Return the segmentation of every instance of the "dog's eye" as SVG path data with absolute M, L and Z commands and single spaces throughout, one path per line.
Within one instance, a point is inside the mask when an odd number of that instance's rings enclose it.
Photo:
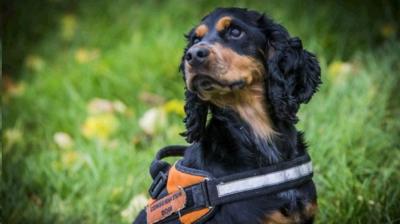
M 243 33 L 239 28 L 234 27 L 230 29 L 229 32 L 229 36 L 235 39 L 237 39 L 241 37 Z
M 198 44 L 196 43 L 200 42 L 200 38 L 196 37 L 193 39 L 193 44 Z

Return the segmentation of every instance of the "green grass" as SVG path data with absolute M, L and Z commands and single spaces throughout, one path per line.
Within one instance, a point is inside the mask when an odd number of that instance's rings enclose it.
M 19 52 L 23 58 L 21 67 L 13 70 L 18 78 L 15 88 L 8 88 L 3 95 L 2 162 L 2 215 L 4 223 L 128 223 L 138 209 L 133 204 L 131 210 L 126 210 L 135 196 L 145 194 L 150 183 L 148 167 L 156 151 L 165 145 L 185 143 L 178 133 L 184 130 L 181 114 L 167 113 L 167 123 L 154 136 L 146 137 L 137 123 L 147 110 L 156 106 L 145 102 L 141 96 L 146 91 L 168 100 L 183 100 L 183 83 L 178 67 L 184 44 L 183 34 L 196 24 L 200 18 L 217 5 L 209 2 L 196 1 L 192 3 L 177 1 L 162 2 L 88 1 L 68 4 L 50 1 L 58 10 L 51 9 L 46 16 L 52 18 L 51 26 L 29 48 L 29 52 Z M 266 12 L 289 29 L 292 35 L 301 37 L 306 48 L 317 53 L 321 63 L 324 84 L 309 104 L 302 107 L 298 128 L 305 131 L 316 171 L 315 180 L 318 188 L 320 209 L 317 223 L 394 223 L 400 221 L 400 188 L 398 183 L 400 178 L 400 114 L 398 97 L 400 42 L 382 31 L 380 27 L 393 24 L 392 16 L 386 14 L 371 22 L 367 15 L 374 15 L 375 11 L 353 13 L 346 5 L 332 4 L 314 5 L 309 2 L 277 1 L 266 4 L 245 1 L 238 3 L 224 2 L 220 4 L 255 8 Z M 95 98 L 122 101 L 128 107 L 123 113 L 111 112 L 119 127 L 104 140 L 85 137 L 81 130 L 87 118 L 96 117 L 87 110 L 89 102 Z M 53 135 L 58 132 L 68 133 L 74 141 L 73 147 L 63 148 L 56 144 Z M 6 34 L 4 51 L 8 54 L 6 47 L 12 46 L 12 35 Z M 25 44 L 29 38 L 17 29 L 20 42 Z M 22 6 L 21 13 L 36 7 Z M 359 25 L 368 21 L 368 28 Z M 352 13 L 358 15 L 351 21 Z

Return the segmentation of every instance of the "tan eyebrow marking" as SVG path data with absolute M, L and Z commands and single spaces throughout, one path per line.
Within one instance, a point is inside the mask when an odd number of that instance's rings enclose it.
M 226 16 L 222 17 L 222 18 L 217 21 L 219 22 L 217 22 L 215 27 L 218 32 L 222 31 L 223 30 L 229 26 L 230 26 L 232 19 L 232 18 L 228 16 Z
M 200 38 L 205 36 L 205 35 L 208 31 L 208 27 L 204 24 L 202 24 L 198 26 L 195 30 L 195 35 Z

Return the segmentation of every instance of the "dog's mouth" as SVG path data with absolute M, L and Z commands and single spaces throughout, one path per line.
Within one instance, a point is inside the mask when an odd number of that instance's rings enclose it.
M 212 92 L 221 93 L 221 94 L 233 91 L 243 89 L 247 83 L 243 80 L 227 81 L 214 79 L 208 75 L 201 74 L 197 74 L 193 79 L 191 85 L 191 90 L 194 92 L 199 93 Z

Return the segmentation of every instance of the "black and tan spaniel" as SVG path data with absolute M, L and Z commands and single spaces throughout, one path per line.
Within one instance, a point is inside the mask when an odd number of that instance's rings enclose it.
M 321 82 L 319 65 L 315 55 L 303 49 L 300 38 L 290 36 L 286 29 L 266 16 L 255 11 L 238 8 L 218 8 L 202 19 L 199 25 L 193 28 L 187 36 L 188 44 L 184 52 L 180 69 L 183 73 L 186 86 L 185 122 L 187 131 L 183 134 L 191 145 L 187 149 L 181 162 L 182 166 L 204 171 L 214 178 L 218 178 L 277 165 L 307 155 L 307 147 L 304 141 L 302 132 L 296 130 L 297 113 L 301 104 L 309 101 Z M 216 205 L 210 215 L 195 222 L 203 223 L 312 223 L 317 209 L 317 197 L 313 180 L 309 180 L 280 191 L 240 199 Z M 134 223 L 146 223 L 146 210 L 143 210 Z M 177 219 L 159 220 L 157 223 L 178 223 L 184 221 Z M 179 217 L 185 214 L 178 213 Z

